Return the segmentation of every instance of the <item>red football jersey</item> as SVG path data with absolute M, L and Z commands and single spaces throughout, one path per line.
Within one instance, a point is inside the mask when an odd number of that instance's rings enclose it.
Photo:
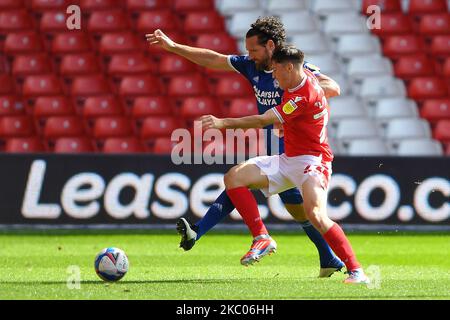
M 323 161 L 333 161 L 333 154 L 328 142 L 326 126 L 329 118 L 329 106 L 323 90 L 320 86 L 316 77 L 308 70 L 304 70 L 307 76 L 303 80 L 296 88 L 285 90 L 283 96 L 282 103 L 278 106 L 272 109 L 283 124 L 285 147 L 285 152 L 287 156 L 291 157 L 303 155 L 322 156 Z

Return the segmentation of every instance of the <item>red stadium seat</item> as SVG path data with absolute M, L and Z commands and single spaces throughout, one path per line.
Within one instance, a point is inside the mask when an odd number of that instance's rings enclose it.
M 94 11 L 89 18 L 87 27 L 90 33 L 98 33 L 98 34 L 107 32 L 124 31 L 129 29 L 129 23 L 126 15 L 122 10 L 111 9 L 113 10 L 98 11 Z
M 157 72 L 157 66 L 151 60 L 143 55 L 143 53 L 127 53 L 123 54 L 117 54 L 112 56 L 108 66 L 108 74 L 119 77 L 128 75 L 139 74 L 152 74 Z
M 450 56 L 448 56 L 445 61 L 444 64 L 443 68 L 442 73 L 447 79 L 450 79 Z
M 173 0 L 154 0 L 150 1 L 134 0 L 127 0 L 126 2 L 126 6 L 129 12 L 136 13 L 138 13 L 144 11 L 159 9 L 171 9 L 173 6 Z
M 12 68 L 12 74 L 16 76 L 23 76 L 37 74 L 41 74 L 48 73 L 52 71 L 52 65 L 50 60 L 46 54 L 35 54 L 21 55 L 15 56 Z
M 25 113 L 25 109 L 23 103 L 14 96 L 10 95 L 6 95 L 4 96 L 0 96 L 0 116 L 19 116 L 24 114 Z
M 127 137 L 133 135 L 133 130 L 129 119 L 124 117 L 102 117 L 96 119 L 94 124 L 93 131 L 93 136 L 97 139 L 104 139 L 112 137 Z
M 424 104 L 420 110 L 421 117 L 427 119 L 430 123 L 435 124 L 437 121 L 447 119 L 445 120 L 450 120 L 450 99 L 446 99 L 434 100 L 427 100 Z
M 130 76 L 124 77 L 121 81 L 119 89 L 119 94 L 124 97 L 132 97 L 150 95 L 161 94 L 161 92 L 158 78 L 148 75 L 140 75 L 138 76 Z
M 160 137 L 155 139 L 153 148 L 152 152 L 155 154 L 168 155 L 172 154 L 171 153 L 174 146 L 178 143 L 174 141 L 171 141 L 170 137 Z
M 433 77 L 421 77 L 412 79 L 410 84 L 408 88 L 408 96 L 418 101 L 422 100 L 438 98 L 442 98 L 447 96 L 447 87 L 445 81 L 439 78 Z
M 9 94 L 14 93 L 14 85 L 12 79 L 6 74 L 0 74 L 0 94 L 4 95 L 5 94 Z
M 362 13 L 368 15 L 372 13 L 367 13 L 367 9 L 368 7 L 373 5 L 378 6 L 381 10 L 382 14 L 383 13 L 402 12 L 401 0 L 363 0 L 362 5 Z
M 235 39 L 225 33 L 212 33 L 210 34 L 202 34 L 197 37 L 195 44 L 196 47 L 206 48 L 225 54 L 234 54 L 238 51 Z
M 59 69 L 61 75 L 66 76 L 71 76 L 84 75 L 96 73 L 101 71 L 101 69 L 97 57 L 92 53 L 80 53 L 76 54 L 68 54 L 63 56 L 60 65 Z
M 123 138 L 109 138 L 105 140 L 102 150 L 102 152 L 111 154 L 112 153 L 118 153 L 122 154 L 133 153 L 140 153 L 145 151 L 144 147 L 139 140 L 135 137 L 125 137 Z
M 6 141 L 5 152 L 12 153 L 37 153 L 46 151 L 44 146 L 39 138 L 35 137 L 27 137 L 23 138 L 11 138 Z
M 47 119 L 44 125 L 44 137 L 47 139 L 55 139 L 61 137 L 69 137 L 82 136 L 85 132 L 85 128 L 82 121 L 78 117 L 74 116 L 58 116 L 56 117 L 51 117 Z
M 434 69 L 434 63 L 428 59 L 426 55 L 410 55 L 412 56 L 407 56 L 399 58 L 399 59 L 395 65 L 394 72 L 397 77 L 404 79 L 410 79 L 415 77 L 432 76 L 435 74 Z
M 33 123 L 30 117 L 26 116 L 13 116 L 9 117 L 0 117 L 0 137 L 25 137 L 30 136 L 34 134 L 35 130 Z
M 197 11 L 188 13 L 185 18 L 183 27 L 185 32 L 188 34 L 195 34 L 204 33 L 219 32 L 224 31 L 225 27 L 223 17 L 218 13 L 214 9 L 209 11 Z
M 104 55 L 108 55 L 118 53 L 136 52 L 141 50 L 141 43 L 134 33 L 130 32 L 119 32 L 117 33 L 107 33 L 102 36 L 99 45 L 99 52 Z
M 9 33 L 6 38 L 4 45 L 4 51 L 6 54 L 13 55 L 17 54 L 26 53 L 41 52 L 43 49 L 42 41 L 38 34 L 33 31 L 25 31 L 27 32 Z
M 98 97 L 90 97 L 85 100 L 82 112 L 83 117 L 88 118 L 94 118 L 108 116 L 119 116 L 123 114 L 123 111 L 120 104 L 117 99 L 113 96 L 102 96 Z
M 176 30 L 180 28 L 177 15 L 173 11 L 169 10 L 153 10 L 151 11 L 145 11 L 139 14 L 137 22 L 136 29 L 141 33 L 147 33 L 152 32 L 157 29 L 161 29 L 165 32 L 167 31 Z
M 450 34 L 450 13 L 442 13 L 440 14 L 434 14 L 426 15 L 421 18 L 419 30 L 422 35 L 437 35 Z
M 122 6 L 123 4 L 123 0 L 81 0 L 80 5 L 82 11 L 87 12 L 91 12 L 108 10 L 112 8 L 117 8 Z
M 91 49 L 91 44 L 89 39 L 85 33 L 81 32 L 69 32 L 65 33 L 56 34 L 52 41 L 51 46 L 51 52 L 55 54 L 80 53 L 92 50 Z
M 63 92 L 61 84 L 58 78 L 55 75 L 52 74 L 48 75 L 35 75 L 27 76 L 24 81 L 22 93 L 24 96 L 31 97 L 43 96 L 58 95 L 62 94 Z
M 443 143 L 450 143 L 450 120 L 440 120 L 436 125 L 436 126 L 433 132 L 433 137 Z
M 248 97 L 250 98 L 238 98 L 231 100 L 231 103 L 228 116 L 231 117 L 235 117 L 237 118 L 252 115 L 258 114 L 258 111 L 254 96 L 253 98 Z
M 10 32 L 20 31 L 25 30 L 29 30 L 34 28 L 33 21 L 32 17 L 28 15 L 27 11 L 23 10 L 6 10 L 0 12 L 0 34 L 2 33 L 6 34 Z
M 165 96 L 153 96 L 151 97 L 138 97 L 134 100 L 131 111 L 131 116 L 136 119 L 148 117 L 153 116 L 167 116 L 172 115 L 172 108 L 169 99 Z
M 190 120 L 194 120 L 198 118 L 203 115 L 212 114 L 212 115 L 221 116 L 217 101 L 210 96 L 201 96 L 199 97 L 190 97 L 185 99 L 182 104 L 181 109 L 181 115 L 186 119 Z
M 441 36 L 434 36 L 432 40 L 431 47 L 431 52 L 434 56 L 438 57 L 442 57 L 445 58 L 450 55 L 450 35 L 443 35 Z
M 77 3 L 71 0 L 31 0 L 31 4 L 30 5 L 31 9 L 35 12 L 41 12 L 51 10 L 61 10 L 65 11 L 69 5 Z
M 68 30 L 66 22 L 67 17 L 66 12 L 67 7 L 63 9 L 55 11 L 48 11 L 44 12 L 40 20 L 40 28 L 41 32 L 49 33 L 58 32 L 67 32 Z
M 213 10 L 214 8 L 214 0 L 175 0 L 174 7 L 175 11 L 183 13 L 191 11 L 208 10 Z
M 391 58 L 397 58 L 402 57 L 406 55 L 420 53 L 424 46 L 423 42 L 419 36 L 413 35 L 396 35 L 390 36 L 385 38 L 383 49 L 383 54 Z
M 23 8 L 24 6 L 24 0 L 1 0 L 0 3 L 0 10 L 7 10 Z
M 432 0 L 434 1 L 426 0 L 410 0 L 409 3 L 408 10 L 410 14 L 422 14 L 435 13 L 448 12 L 448 9 L 446 0 Z
M 64 137 L 56 139 L 55 144 L 54 142 L 53 152 L 58 153 L 87 153 L 95 151 L 95 146 L 89 138 L 84 136 L 78 137 Z
M 169 96 L 178 97 L 182 97 L 203 95 L 208 93 L 208 89 L 207 84 L 205 80 L 202 76 L 198 74 L 192 75 L 186 75 L 176 76 L 172 77 L 169 84 L 168 91 Z
M 380 18 L 381 24 L 381 29 L 372 29 L 373 33 L 381 37 L 385 37 L 390 35 L 403 34 L 407 34 L 412 32 L 412 25 L 410 20 L 408 16 L 401 13 L 383 13 Z
M 87 76 L 81 76 L 75 77 L 71 86 L 71 95 L 74 96 L 84 97 L 96 95 L 104 95 L 110 93 L 110 89 L 108 81 L 101 75 L 89 75 Z
M 172 75 L 186 73 L 195 73 L 196 69 L 196 65 L 191 62 L 185 58 L 174 54 L 167 54 L 162 56 L 160 61 L 158 65 L 159 65 L 159 73 L 162 75 Z
M 220 78 L 216 86 L 215 95 L 221 98 L 232 98 L 250 96 L 254 96 L 254 92 L 250 84 L 245 78 L 238 74 L 230 74 L 226 77 Z
M 49 97 L 38 97 L 35 102 L 33 108 L 33 115 L 37 118 L 47 118 L 55 116 L 65 116 L 74 115 L 75 111 L 72 105 L 68 99 L 64 96 L 53 96 Z
M 141 138 L 146 140 L 148 139 L 152 139 L 160 137 L 170 137 L 172 133 L 175 129 L 179 128 L 179 123 L 175 118 L 169 117 L 148 117 L 143 121 L 142 126 L 140 133 Z

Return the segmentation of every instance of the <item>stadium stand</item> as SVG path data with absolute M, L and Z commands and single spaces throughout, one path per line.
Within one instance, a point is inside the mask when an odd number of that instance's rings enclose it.
M 260 15 L 279 15 L 286 27 L 289 41 L 306 51 L 306 59 L 341 83 L 341 97 L 330 99 L 331 111 L 330 140 L 340 155 L 450 155 L 450 0 L 404 0 L 286 0 L 280 1 L 258 0 L 160 0 L 146 1 L 88 0 L 66 1 L 28 0 L 20 1 L 0 0 L 0 146 L 4 152 L 96 152 L 119 153 L 142 152 L 169 153 L 172 143 L 168 140 L 173 129 L 182 126 L 190 127 L 192 120 L 204 113 L 235 117 L 257 113 L 251 86 L 237 74 L 205 70 L 180 57 L 166 52 L 145 42 L 144 34 L 160 28 L 176 41 L 225 53 L 246 53 L 243 38 L 251 23 Z M 69 4 L 78 4 L 83 8 L 82 31 L 68 30 L 65 25 L 66 9 Z M 382 12 L 380 29 L 367 29 L 368 7 L 378 5 Z

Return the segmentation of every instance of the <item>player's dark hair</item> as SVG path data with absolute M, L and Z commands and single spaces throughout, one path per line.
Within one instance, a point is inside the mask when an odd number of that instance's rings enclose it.
M 262 45 L 264 46 L 270 39 L 274 42 L 276 47 L 283 45 L 286 40 L 286 32 L 283 24 L 279 18 L 274 16 L 270 16 L 266 17 L 261 17 L 257 19 L 255 23 L 251 24 L 251 26 L 246 35 L 246 39 L 254 36 L 258 36 L 258 44 Z
M 301 64 L 301 66 L 304 62 L 304 53 L 293 45 L 283 45 L 275 49 L 272 57 L 272 61 L 279 63 L 290 62 L 294 64 Z

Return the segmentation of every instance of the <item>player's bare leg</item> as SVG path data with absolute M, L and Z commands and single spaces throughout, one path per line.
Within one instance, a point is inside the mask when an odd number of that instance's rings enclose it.
M 370 280 L 364 273 L 347 238 L 341 228 L 327 216 L 327 211 L 326 207 L 327 201 L 327 192 L 323 187 L 318 177 L 310 176 L 303 185 L 302 189 L 304 200 L 304 205 L 307 216 L 311 222 L 323 235 L 326 241 L 336 254 L 346 265 L 349 276 L 344 282 L 347 283 L 360 283 L 367 284 Z
M 228 195 L 248 226 L 254 238 L 250 249 L 241 259 L 241 264 L 247 266 L 259 261 L 263 256 L 268 255 L 276 251 L 277 246 L 275 241 L 269 236 L 268 232 L 263 223 L 259 214 L 256 201 L 249 188 L 254 189 L 260 189 L 268 187 L 269 183 L 268 179 L 256 165 L 247 163 L 243 163 L 232 168 L 228 172 L 224 177 L 225 186 Z

